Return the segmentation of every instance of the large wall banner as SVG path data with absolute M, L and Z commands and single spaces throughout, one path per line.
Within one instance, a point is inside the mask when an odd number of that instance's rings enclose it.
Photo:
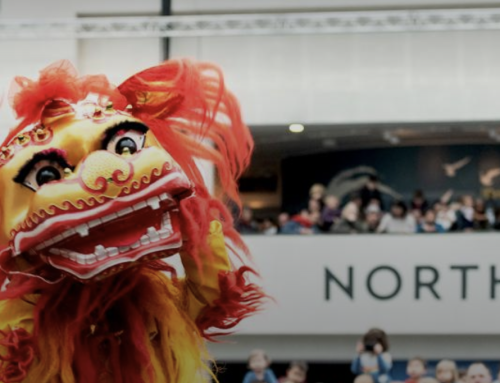
M 263 286 L 274 299 L 264 312 L 244 322 L 239 331 L 249 334 L 291 334 L 298 335 L 331 334 L 359 334 L 374 326 L 383 328 L 393 334 L 500 334 L 500 234 L 413 235 L 405 236 L 381 235 L 325 236 L 245 237 L 261 273 Z
M 323 183 L 327 188 L 327 193 L 346 198 L 363 187 L 369 175 L 377 175 L 386 205 L 395 197 L 409 200 L 415 189 L 422 189 L 431 202 L 438 199 L 447 189 L 453 191 L 453 199 L 467 193 L 486 199 L 500 200 L 500 153 L 498 145 L 457 145 L 450 146 L 398 147 L 341 151 L 287 158 L 282 164 L 283 186 L 283 209 L 293 212 L 307 206 L 309 188 L 315 183 Z

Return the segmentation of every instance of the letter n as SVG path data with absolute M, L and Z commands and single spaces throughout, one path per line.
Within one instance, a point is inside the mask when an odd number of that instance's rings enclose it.
M 348 283 L 344 284 L 327 268 L 325 266 L 325 298 L 328 302 L 330 300 L 331 292 L 330 290 L 331 282 L 334 282 L 352 301 L 353 297 L 353 267 L 349 265 L 348 270 Z

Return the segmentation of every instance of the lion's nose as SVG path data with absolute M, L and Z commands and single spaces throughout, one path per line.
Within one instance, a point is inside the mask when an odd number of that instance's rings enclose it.
M 92 153 L 86 157 L 81 165 L 79 173 L 80 182 L 85 189 L 92 193 L 112 197 L 116 197 L 121 190 L 123 185 L 127 183 L 133 176 L 133 168 L 132 164 L 122 157 L 112 153 L 103 150 L 99 150 Z

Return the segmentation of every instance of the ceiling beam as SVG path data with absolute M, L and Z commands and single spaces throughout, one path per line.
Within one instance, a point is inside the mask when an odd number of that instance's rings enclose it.
M 66 19 L 40 19 L 22 20 L 6 19 L 0 20 L 0 40 L 27 39 L 59 39 L 124 38 L 151 38 L 254 35 L 293 35 L 316 34 L 377 33 L 446 31 L 500 30 L 500 7 L 487 9 L 451 9 L 378 11 L 291 13 L 269 14 L 241 14 L 219 15 L 135 17 L 98 17 Z

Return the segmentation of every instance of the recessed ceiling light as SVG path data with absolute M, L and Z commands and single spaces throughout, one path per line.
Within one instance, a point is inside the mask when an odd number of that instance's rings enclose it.
M 291 124 L 289 127 L 289 131 L 293 133 L 301 133 L 303 132 L 305 128 L 304 125 L 300 124 Z

